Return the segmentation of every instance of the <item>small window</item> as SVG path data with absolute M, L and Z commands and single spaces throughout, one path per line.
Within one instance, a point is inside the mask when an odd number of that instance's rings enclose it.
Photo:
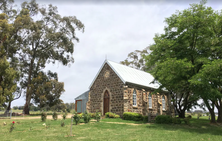
M 162 96 L 162 109 L 165 110 L 165 98 L 166 97 Z
M 151 93 L 149 93 L 148 100 L 149 104 L 149 108 L 152 108 L 152 97 Z
M 137 99 L 136 94 L 136 90 L 134 90 L 133 93 L 133 106 L 137 106 Z

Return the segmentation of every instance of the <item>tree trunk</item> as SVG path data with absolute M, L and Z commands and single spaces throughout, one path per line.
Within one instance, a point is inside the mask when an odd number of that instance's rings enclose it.
M 218 123 L 222 123 L 222 107 L 221 105 L 218 109 L 218 116 L 217 121 Z
M 11 100 L 8 105 L 4 114 L 6 114 L 4 115 L 8 114 L 11 109 Z
M 185 110 L 181 110 L 178 114 L 179 114 L 179 118 L 185 118 Z
M 23 113 L 25 114 L 29 114 L 29 107 L 31 99 L 30 87 L 31 81 L 31 77 L 33 69 L 34 57 L 33 58 L 31 61 L 29 70 L 28 81 L 26 93 L 26 102 L 24 106 Z

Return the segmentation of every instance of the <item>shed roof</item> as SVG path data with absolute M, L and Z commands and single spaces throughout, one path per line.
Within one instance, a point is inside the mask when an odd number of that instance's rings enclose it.
M 88 98 L 89 90 L 83 93 L 74 99 L 77 100 L 84 99 L 88 100 Z
M 154 79 L 154 77 L 150 74 L 146 72 L 136 69 L 130 67 L 117 63 L 107 60 L 105 60 L 99 71 L 91 84 L 89 88 L 91 88 L 96 79 L 104 66 L 107 63 L 119 77 L 123 82 L 125 85 L 127 82 L 130 83 L 135 84 L 151 88 L 157 89 L 160 85 L 156 83 L 151 83 Z

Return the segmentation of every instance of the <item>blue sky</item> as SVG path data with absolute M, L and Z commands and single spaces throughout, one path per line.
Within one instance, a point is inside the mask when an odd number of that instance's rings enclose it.
M 57 63 L 54 65 L 48 64 L 45 70 L 50 70 L 58 73 L 59 79 L 60 82 L 64 82 L 65 87 L 65 91 L 61 98 L 65 103 L 74 102 L 74 98 L 88 90 L 90 85 L 104 61 L 106 56 L 109 61 L 119 62 L 124 60 L 130 52 L 137 50 L 141 50 L 154 43 L 153 38 L 157 32 L 160 34 L 164 32 L 163 30 L 165 25 L 164 20 L 176 12 L 176 10 L 182 10 L 188 8 L 190 3 L 199 3 L 199 1 L 193 0 L 180 0 L 179 2 L 174 0 L 153 0 L 149 1 L 145 0 L 134 0 L 117 2 L 119 1 L 106 1 L 96 0 L 92 1 L 88 0 L 84 1 L 76 0 L 49 0 L 45 1 L 41 0 L 36 1 L 41 5 L 46 5 L 51 4 L 58 7 L 59 14 L 63 16 L 76 16 L 85 26 L 85 33 L 77 32 L 76 34 L 80 41 L 79 43 L 75 43 L 74 54 L 73 54 L 75 61 L 70 67 Z M 215 10 L 220 10 L 222 2 L 218 0 L 209 0 L 206 6 L 210 6 Z M 18 100 L 12 102 L 12 106 L 19 105 L 24 105 L 25 101 L 23 97 Z M 23 1 L 19 0 L 15 0 L 17 5 Z

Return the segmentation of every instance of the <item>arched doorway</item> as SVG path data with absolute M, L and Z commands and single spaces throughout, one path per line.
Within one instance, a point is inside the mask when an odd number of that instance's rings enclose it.
M 103 114 L 104 116 L 106 112 L 109 112 L 109 108 L 110 96 L 107 90 L 106 90 L 104 94 L 103 105 Z

